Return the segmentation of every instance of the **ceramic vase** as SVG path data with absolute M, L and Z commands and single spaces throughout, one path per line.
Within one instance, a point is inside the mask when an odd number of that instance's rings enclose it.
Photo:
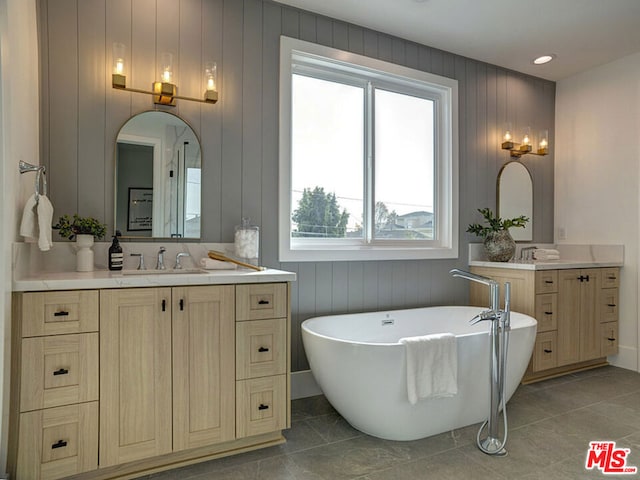
M 82 234 L 76 236 L 76 271 L 81 272 L 89 272 L 94 270 L 94 254 L 92 247 L 94 244 L 94 239 L 93 235 L 86 235 Z
M 484 241 L 484 248 L 489 261 L 500 262 L 507 262 L 513 258 L 516 248 L 516 244 L 508 230 L 500 230 L 502 231 L 492 232 L 487 235 Z

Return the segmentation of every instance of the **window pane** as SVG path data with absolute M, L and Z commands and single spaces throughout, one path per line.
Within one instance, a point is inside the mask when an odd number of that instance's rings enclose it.
M 364 132 L 364 88 L 352 86 L 294 74 L 292 78 L 292 167 L 291 236 L 298 237 L 329 238 L 362 237 L 364 194 L 363 178 Z
M 427 99 L 375 89 L 375 189 L 374 236 L 378 239 L 432 240 L 434 236 L 434 102 Z

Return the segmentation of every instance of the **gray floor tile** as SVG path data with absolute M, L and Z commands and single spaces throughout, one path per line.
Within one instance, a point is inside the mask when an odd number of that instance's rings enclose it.
M 367 476 L 367 480 L 398 480 L 402 479 L 421 480 L 500 480 L 505 478 L 494 471 L 479 464 L 475 461 L 457 451 L 449 451 L 413 462 L 406 463 Z
M 615 440 L 618 447 L 631 449 L 627 465 L 640 467 L 640 374 L 613 367 L 604 367 L 518 388 L 507 406 L 509 421 L 508 456 L 500 458 L 485 455 L 474 446 L 478 424 L 416 441 L 398 442 L 379 439 L 358 432 L 339 416 L 323 396 L 292 401 L 292 428 L 284 432 L 288 442 L 281 445 L 144 477 L 149 480 L 339 480 L 470 479 L 505 480 L 584 480 L 610 478 L 640 478 L 640 474 L 619 476 L 603 475 L 599 470 L 587 471 L 584 466 L 590 440 Z

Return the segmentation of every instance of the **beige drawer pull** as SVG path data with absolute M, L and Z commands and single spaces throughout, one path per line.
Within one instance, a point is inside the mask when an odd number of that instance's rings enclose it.
M 53 444 L 52 444 L 51 448 L 54 449 L 65 447 L 67 446 L 68 442 L 61 439 L 57 442 Z
M 64 375 L 69 373 L 69 370 L 64 368 L 61 368 L 53 372 L 54 377 L 55 376 L 60 375 Z

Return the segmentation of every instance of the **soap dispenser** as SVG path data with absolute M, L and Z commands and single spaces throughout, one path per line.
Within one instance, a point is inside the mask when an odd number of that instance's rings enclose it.
M 117 230 L 114 235 L 112 244 L 109 249 L 108 253 L 109 257 L 109 270 L 123 270 L 123 265 L 124 259 L 123 250 L 119 243 L 118 236 L 121 236 L 121 232 Z

